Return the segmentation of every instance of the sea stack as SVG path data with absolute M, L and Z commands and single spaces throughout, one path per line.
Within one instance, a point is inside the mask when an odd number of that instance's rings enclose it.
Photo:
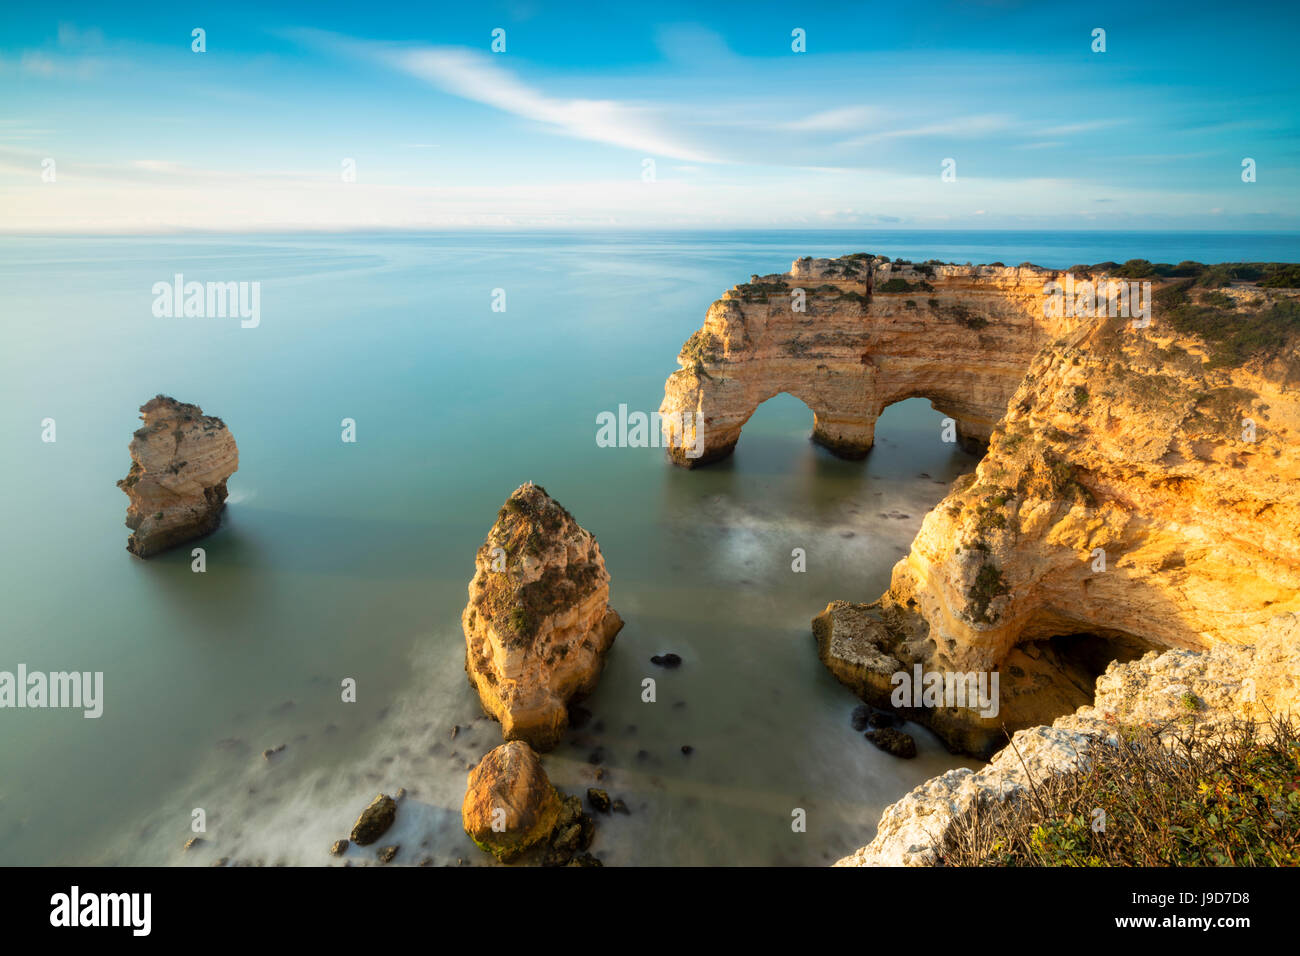
M 222 419 L 204 415 L 201 408 L 160 394 L 139 408 L 144 425 L 135 432 L 129 447 L 132 463 L 128 476 L 116 483 L 130 498 L 125 525 L 133 531 L 127 542 L 127 551 L 144 558 L 211 532 L 217 527 L 227 494 L 226 481 L 238 469 L 238 451 L 234 440 Z
M 568 702 L 591 693 L 597 683 L 605 654 L 624 623 L 609 605 L 609 577 L 597 541 L 540 486 L 528 481 L 509 496 L 476 556 L 476 572 L 469 586 L 469 601 L 461 617 L 466 640 L 466 671 L 487 713 L 500 722 L 505 740 L 524 740 L 540 752 L 555 748 L 568 725 Z

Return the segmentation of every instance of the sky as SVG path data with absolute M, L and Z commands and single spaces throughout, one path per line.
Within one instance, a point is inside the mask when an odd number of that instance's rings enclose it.
M 784 3 L 521 3 L 6 4 L 0 15 L 0 233 L 75 233 L 492 228 L 730 228 L 1129 229 L 1274 232 L 1300 230 L 1300 70 L 1295 49 L 1300 6 L 1294 3 Z M 1254 182 L 1242 181 L 1246 159 L 1253 160 Z

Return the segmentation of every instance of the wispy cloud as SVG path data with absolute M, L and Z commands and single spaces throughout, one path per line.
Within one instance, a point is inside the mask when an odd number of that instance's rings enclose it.
M 819 132 L 856 130 L 866 126 L 879 124 L 887 115 L 885 111 L 877 107 L 863 106 L 850 106 L 821 111 L 784 124 L 784 128 L 796 131 L 808 131 Z
M 724 158 L 689 144 L 674 134 L 667 112 L 657 107 L 607 99 L 564 98 L 548 95 L 492 61 L 490 54 L 454 47 L 428 47 L 411 50 L 372 44 L 358 49 L 403 72 L 427 82 L 445 92 L 539 124 L 559 134 L 631 149 L 652 156 L 660 156 L 693 162 L 724 163 Z
M 934 138 L 976 138 L 1012 129 L 1017 125 L 1012 117 L 1002 114 L 984 114 L 961 117 L 915 126 L 881 130 L 849 140 L 843 145 L 854 146 L 897 139 L 929 137 Z

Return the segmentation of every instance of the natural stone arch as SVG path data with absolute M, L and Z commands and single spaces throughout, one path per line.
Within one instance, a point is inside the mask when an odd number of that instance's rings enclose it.
M 797 260 L 788 274 L 758 277 L 731 290 L 709 308 L 704 325 L 684 345 L 677 359 L 682 367 L 668 379 L 660 412 L 669 421 L 687 416 L 702 427 L 702 438 L 689 455 L 681 433 L 669 429 L 667 443 L 673 460 L 690 468 L 723 458 L 733 451 L 744 425 L 763 401 L 783 392 L 796 396 L 814 412 L 813 439 L 844 458 L 861 458 L 872 448 L 876 421 L 885 407 L 907 398 L 923 397 L 956 422 L 958 439 L 969 450 L 981 453 L 1038 348 L 1064 331 L 1068 319 L 1047 317 L 1045 285 L 1058 274 L 1033 267 L 900 266 L 862 256 L 837 260 Z

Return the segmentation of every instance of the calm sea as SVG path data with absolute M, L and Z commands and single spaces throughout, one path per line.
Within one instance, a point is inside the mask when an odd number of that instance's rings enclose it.
M 870 840 L 881 809 L 936 772 L 975 763 L 955 758 L 918 727 L 919 758 L 904 762 L 880 753 L 848 725 L 855 699 L 818 664 L 808 622 L 830 599 L 875 599 L 928 511 L 976 460 L 937 440 L 939 415 L 921 398 L 888 409 L 867 462 L 840 462 L 808 442 L 812 414 L 789 395 L 768 401 L 749 422 L 733 459 L 693 473 L 670 467 L 658 449 L 597 447 L 596 416 L 607 409 L 656 410 L 678 349 L 722 291 L 752 274 L 785 271 L 793 258 L 865 251 L 912 258 L 1059 266 L 1110 259 L 1300 260 L 1300 237 L 1252 235 L 802 232 L 798 233 L 565 233 L 53 239 L 0 238 L 0 431 L 6 532 L 0 542 L 0 670 L 104 672 L 103 717 L 66 710 L 0 710 L 0 862 L 11 864 L 250 861 L 320 864 L 375 792 L 409 791 L 389 840 L 403 845 L 396 862 L 485 862 L 458 825 L 467 767 L 501 740 L 466 683 L 459 620 L 476 551 L 507 494 L 526 479 L 543 484 L 600 541 L 612 579 L 613 604 L 626 620 L 589 707 L 594 718 L 546 759 L 553 781 L 574 793 L 595 784 L 626 801 L 632 813 L 602 819 L 593 851 L 610 864 L 825 864 Z M 188 547 L 143 562 L 125 552 L 123 478 L 138 405 L 163 392 L 225 419 L 241 450 L 223 527 L 205 541 L 207 573 L 192 573 Z M 187 280 L 261 282 L 261 325 L 242 329 L 237 319 L 154 318 L 152 286 L 179 273 Z M 206 845 L 184 853 L 195 810 L 203 810 Z M 678 671 L 659 671 L 648 658 L 672 650 L 685 660 Z M 658 702 L 641 702 L 643 677 L 658 679 Z M 356 679 L 358 702 L 342 703 L 340 681 Z M 807 573 L 791 572 L 792 549 L 806 550 Z M 356 420 L 356 443 L 341 441 L 342 419 Z M 55 419 L 56 442 L 41 441 L 44 419 Z M 807 832 L 791 829 L 794 811 L 806 811 Z M 496 289 L 505 290 L 505 312 L 491 310 Z

